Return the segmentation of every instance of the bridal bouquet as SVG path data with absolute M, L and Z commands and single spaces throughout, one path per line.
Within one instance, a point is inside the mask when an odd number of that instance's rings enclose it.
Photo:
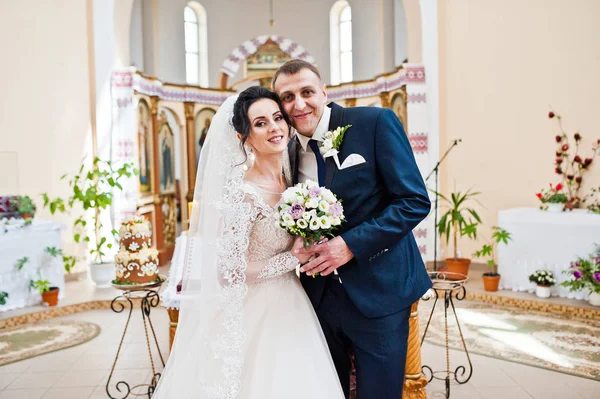
M 300 183 L 283 191 L 282 198 L 276 208 L 277 225 L 293 235 L 303 237 L 305 246 L 319 241 L 328 236 L 333 238 L 333 232 L 345 220 L 341 203 L 331 191 L 323 187 L 319 187 L 317 183 L 308 179 L 305 183 Z

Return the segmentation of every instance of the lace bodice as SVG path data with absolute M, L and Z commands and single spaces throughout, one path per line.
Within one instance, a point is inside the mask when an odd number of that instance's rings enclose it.
M 258 281 L 283 275 L 296 269 L 299 261 L 289 253 L 295 239 L 277 225 L 276 212 L 259 194 L 256 188 L 247 182 L 245 185 L 246 201 L 252 205 L 252 225 L 249 236 L 249 244 L 246 256 L 247 265 L 246 276 L 247 283 L 251 284 Z

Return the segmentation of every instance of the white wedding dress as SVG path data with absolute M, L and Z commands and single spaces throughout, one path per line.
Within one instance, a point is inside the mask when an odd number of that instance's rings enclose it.
M 274 211 L 253 186 L 246 184 L 247 201 L 252 202 L 255 218 L 250 234 L 247 256 L 247 273 L 248 290 L 244 305 L 244 329 L 246 333 L 245 362 L 242 372 L 241 399 L 283 398 L 288 399 L 335 399 L 344 397 L 321 327 L 312 306 L 301 285 L 296 273 L 297 259 L 290 254 L 293 238 L 275 224 Z
M 245 337 L 239 392 L 235 397 L 241 399 L 344 399 L 343 392 L 318 320 L 310 302 L 301 285 L 296 273 L 298 260 L 289 253 L 294 238 L 276 225 L 275 211 L 259 194 L 253 185 L 244 183 L 244 202 L 250 204 L 251 219 L 246 256 L 246 277 L 247 291 L 243 300 L 243 329 Z M 185 349 L 185 361 L 180 357 L 173 365 L 170 360 L 166 365 L 167 370 L 152 398 L 170 399 L 222 397 L 218 394 L 202 394 L 202 387 L 211 381 L 211 373 L 218 379 L 218 371 L 203 366 L 203 361 L 212 362 L 214 357 L 210 345 L 203 341 L 203 329 L 198 327 L 198 336 L 188 342 Z M 222 314 L 213 323 L 218 327 L 222 322 Z M 190 369 L 195 370 L 197 375 L 190 374 Z

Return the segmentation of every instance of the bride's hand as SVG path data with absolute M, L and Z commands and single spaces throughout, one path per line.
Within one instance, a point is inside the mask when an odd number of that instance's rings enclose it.
M 293 246 L 291 250 L 291 254 L 297 258 L 301 265 L 306 263 L 310 261 L 316 255 L 312 254 L 295 254 L 295 250 L 298 249 L 303 248 L 304 246 L 302 237 L 298 236 L 295 241 Z M 313 245 L 318 245 L 324 243 L 328 241 L 328 238 L 324 238 L 324 239 Z

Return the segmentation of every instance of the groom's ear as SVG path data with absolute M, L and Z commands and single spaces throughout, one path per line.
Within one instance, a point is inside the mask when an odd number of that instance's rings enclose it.
M 326 85 L 324 82 L 322 88 L 323 95 L 325 99 L 325 103 L 327 103 L 327 94 Z

